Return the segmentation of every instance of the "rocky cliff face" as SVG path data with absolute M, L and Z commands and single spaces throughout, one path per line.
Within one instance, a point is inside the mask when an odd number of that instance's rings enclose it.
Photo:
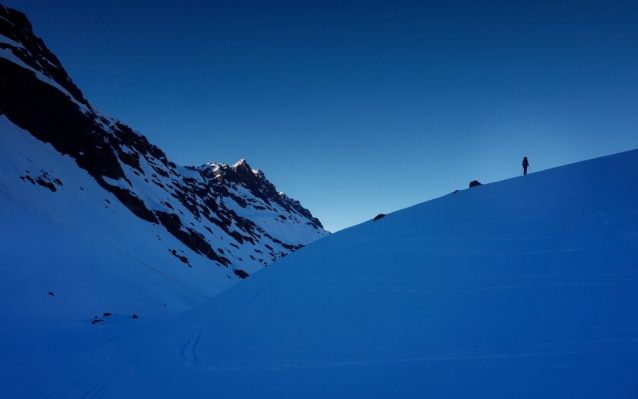
M 328 234 L 316 218 L 298 202 L 277 191 L 261 171 L 250 168 L 244 159 L 232 166 L 221 163 L 211 163 L 196 167 L 182 167 L 170 161 L 163 151 L 120 121 L 91 106 L 67 74 L 57 57 L 47 49 L 43 41 L 34 35 L 31 25 L 24 14 L 0 5 L 0 114 L 41 141 L 52 145 L 57 151 L 74 159 L 79 167 L 87 171 L 103 189 L 113 194 L 136 216 L 150 223 L 161 225 L 192 252 L 189 256 L 204 256 L 215 265 L 232 269 L 236 278 L 242 278 L 316 239 Z M 22 178 L 25 184 L 38 184 L 55 189 L 57 182 L 65 183 L 51 172 L 44 176 L 31 177 L 27 172 Z M 173 256 L 188 264 L 188 256 L 173 252 Z

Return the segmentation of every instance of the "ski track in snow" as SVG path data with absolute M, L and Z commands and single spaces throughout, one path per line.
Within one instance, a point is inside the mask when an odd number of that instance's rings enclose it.
M 105 376 L 98 373 L 93 382 L 90 383 L 91 388 L 79 397 L 85 399 L 98 396 L 107 384 L 113 380 L 123 369 L 135 360 L 143 353 L 145 352 L 148 347 L 159 340 L 160 336 L 155 336 L 154 338 L 149 340 L 140 348 L 134 351 L 125 361 L 114 367 L 109 368 Z
M 203 330 L 201 327 L 195 327 L 185 330 L 184 330 L 183 334 L 186 338 L 184 343 L 179 347 L 180 356 L 186 365 L 196 366 L 198 367 L 202 364 L 196 353 L 196 348 L 199 341 L 201 337 Z
M 328 359 L 319 362 L 312 360 L 304 361 L 283 359 L 275 362 L 266 360 L 262 362 L 247 362 L 240 365 L 232 366 L 217 364 L 213 361 L 207 361 L 198 357 L 196 353 L 196 346 L 202 334 L 202 328 L 188 330 L 195 331 L 195 338 L 188 338 L 184 344 L 180 346 L 180 353 L 185 363 L 206 372 L 217 371 L 275 370 L 298 369 L 313 369 L 388 364 L 394 363 L 445 362 L 468 360 L 506 359 L 579 355 L 638 353 L 638 339 L 572 342 L 540 344 L 522 347 L 518 352 L 504 352 L 499 348 L 458 350 L 396 354 L 389 356 L 375 356 L 339 359 Z M 553 348 L 554 350 L 539 351 L 539 349 Z M 189 331 L 187 336 L 192 337 Z M 631 347 L 626 346 L 631 343 Z

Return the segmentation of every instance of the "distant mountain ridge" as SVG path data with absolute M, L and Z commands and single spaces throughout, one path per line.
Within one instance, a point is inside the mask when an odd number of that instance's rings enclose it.
M 44 143 L 50 143 L 57 151 L 74 159 L 79 167 L 87 171 L 103 189 L 113 194 L 136 216 L 150 223 L 159 224 L 194 253 L 205 257 L 219 266 L 234 269 L 234 278 L 242 278 L 314 240 L 329 234 L 315 217 L 298 202 L 277 191 L 261 171 L 253 170 L 243 159 L 232 167 L 222 163 L 211 163 L 196 167 L 182 167 L 169 160 L 164 152 L 125 124 L 92 106 L 67 74 L 59 60 L 33 32 L 30 22 L 23 13 L 0 5 L 0 114 Z M 38 184 L 55 192 L 58 182 L 65 185 L 70 183 L 52 172 L 40 176 L 22 175 L 22 182 Z

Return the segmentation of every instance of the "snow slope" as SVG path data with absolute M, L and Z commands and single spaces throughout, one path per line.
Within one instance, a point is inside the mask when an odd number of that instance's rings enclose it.
M 165 318 L 198 304 L 236 282 L 236 278 L 228 268 L 210 266 L 210 261 L 202 257 L 190 256 L 190 268 L 168 251 L 175 250 L 182 255 L 190 250 L 160 225 L 148 223 L 134 216 L 113 194 L 102 189 L 95 180 L 70 157 L 59 154 L 51 145 L 40 142 L 27 132 L 12 125 L 4 116 L 0 116 L 0 246 L 1 264 L 0 295 L 3 307 L 3 318 L 22 319 L 90 320 L 94 315 L 109 312 L 137 313 L 152 318 Z M 51 184 L 57 191 L 29 181 L 27 177 Z
M 160 327 L 147 321 L 135 326 L 123 318 L 99 324 L 15 321 L 0 328 L 2 342 L 14 342 L 0 360 L 0 390 L 10 397 L 96 397 L 345 398 L 468 398 L 634 398 L 638 396 L 638 181 L 638 149 L 458 192 L 337 233 L 303 248 Z M 25 358 L 24 350 L 34 344 L 48 349 Z

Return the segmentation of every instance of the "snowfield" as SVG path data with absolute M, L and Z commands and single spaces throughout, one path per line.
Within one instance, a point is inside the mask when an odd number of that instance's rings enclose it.
M 85 264 L 81 258 L 64 260 L 78 271 L 57 276 L 46 257 L 65 256 L 61 249 L 73 243 L 111 258 L 120 252 L 100 249 L 102 240 L 66 230 L 44 204 L 23 207 L 12 194 L 1 192 L 2 245 L 20 245 L 21 229 L 39 228 L 47 243 L 44 250 L 29 249 L 29 264 L 2 263 L 0 339 L 4 342 L 0 359 L 0 390 L 6 398 L 131 398 L 529 398 L 634 398 L 638 396 L 638 155 L 638 151 L 630 151 L 456 192 L 345 230 L 319 240 L 282 259 L 189 311 L 166 310 L 175 316 L 161 317 L 148 306 L 149 317 L 130 319 L 136 302 L 135 290 L 153 289 L 153 279 L 131 275 L 129 281 L 114 281 L 109 284 L 130 284 L 134 289 L 122 289 L 121 303 L 99 303 L 99 291 L 85 293 L 87 311 L 118 309 L 118 313 L 92 325 L 90 317 L 56 315 L 55 310 L 67 297 L 46 295 L 52 285 L 71 282 L 83 273 L 96 273 L 96 280 L 111 278 L 100 265 Z M 176 284 L 174 307 L 185 306 L 194 293 L 180 291 Z M 103 234 L 114 233 L 106 222 Z

